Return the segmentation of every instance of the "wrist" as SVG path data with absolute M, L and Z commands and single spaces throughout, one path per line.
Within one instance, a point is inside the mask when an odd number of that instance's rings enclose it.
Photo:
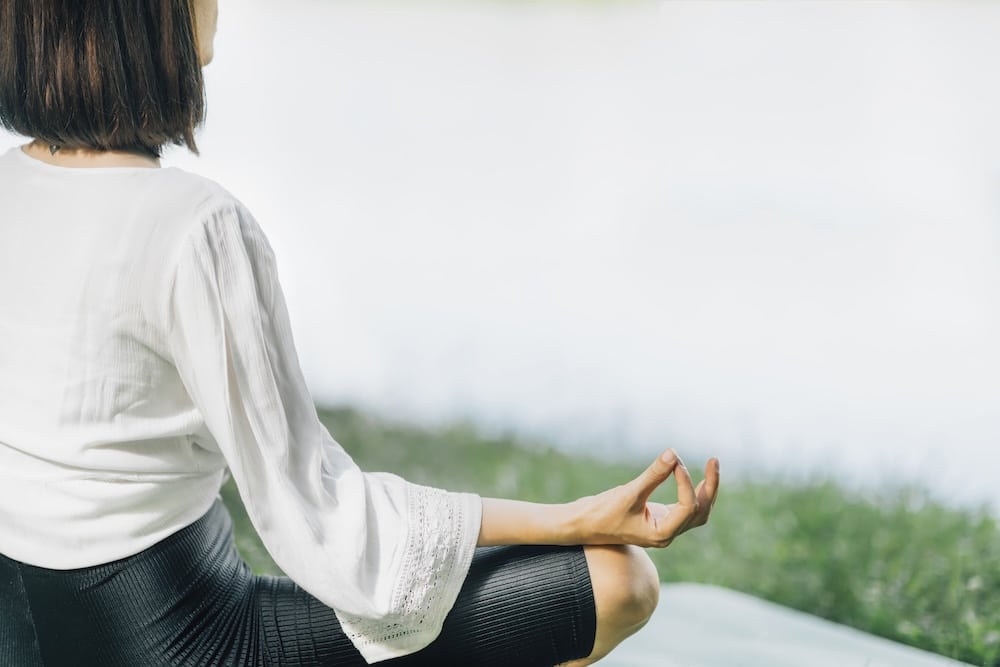
M 537 544 L 564 545 L 562 546 L 581 544 L 582 513 L 577 501 L 566 503 L 542 504 L 534 504 L 529 508 L 530 518 L 526 516 L 526 524 L 532 523 L 534 536 L 530 541 Z
M 577 545 L 589 543 L 590 534 L 587 528 L 587 498 L 581 498 L 559 506 L 559 518 L 560 524 L 557 530 L 562 539 L 561 544 L 570 545 Z

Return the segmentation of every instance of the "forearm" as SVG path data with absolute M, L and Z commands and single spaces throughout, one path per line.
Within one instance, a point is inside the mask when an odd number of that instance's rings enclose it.
M 681 532 L 705 524 L 716 497 L 719 481 L 718 459 L 713 457 L 706 465 L 705 477 L 695 490 L 689 472 L 671 448 L 661 453 L 648 468 L 632 480 L 594 495 L 582 497 L 566 504 L 546 504 L 482 497 L 482 514 L 477 546 L 525 544 L 558 545 L 593 545 L 630 544 L 645 547 L 667 547 Z M 651 495 L 672 474 L 676 475 L 679 502 L 667 504 L 649 501 Z
M 477 546 L 488 546 L 514 544 L 530 544 L 569 545 L 582 543 L 577 517 L 577 503 L 557 504 L 548 504 L 484 497 L 482 501 L 482 520 Z

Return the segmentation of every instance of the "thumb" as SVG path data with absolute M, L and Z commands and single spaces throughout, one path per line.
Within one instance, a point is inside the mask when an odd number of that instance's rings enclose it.
M 649 467 L 633 480 L 639 500 L 644 503 L 657 487 L 665 481 L 673 471 L 678 460 L 675 452 L 671 448 L 662 452 L 652 463 Z

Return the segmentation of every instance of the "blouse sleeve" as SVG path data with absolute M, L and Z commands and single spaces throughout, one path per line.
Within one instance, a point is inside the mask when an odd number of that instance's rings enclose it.
M 212 206 L 179 248 L 169 290 L 167 342 L 179 375 L 230 469 L 251 520 L 275 562 L 304 589 L 335 611 L 343 629 L 369 664 L 418 651 L 437 637 L 468 571 L 478 537 L 482 504 L 479 495 L 449 492 L 407 482 L 394 474 L 362 472 L 320 421 L 300 368 L 272 250 L 258 223 L 239 201 Z

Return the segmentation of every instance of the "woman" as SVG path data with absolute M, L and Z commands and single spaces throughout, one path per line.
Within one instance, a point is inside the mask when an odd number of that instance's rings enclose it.
M 262 229 L 241 202 L 215 183 L 185 171 L 160 167 L 160 149 L 171 142 L 197 151 L 193 132 L 204 116 L 201 67 L 211 62 L 217 12 L 215 0 L 0 0 L 0 123 L 33 140 L 0 156 L 0 544 L 0 664 L 21 666 L 356 665 L 384 661 L 402 665 L 584 665 L 594 663 L 646 622 L 658 600 L 658 573 L 640 546 L 666 547 L 678 534 L 706 522 L 718 488 L 718 460 L 711 459 L 696 490 L 681 460 L 669 449 L 628 484 L 562 505 L 541 505 L 413 485 L 392 474 L 362 472 L 321 424 L 301 373 L 271 248 Z M 228 470 L 266 547 L 289 577 L 255 577 L 234 551 L 230 521 L 217 494 Z M 679 501 L 666 507 L 646 500 L 672 474 L 676 475 Z

